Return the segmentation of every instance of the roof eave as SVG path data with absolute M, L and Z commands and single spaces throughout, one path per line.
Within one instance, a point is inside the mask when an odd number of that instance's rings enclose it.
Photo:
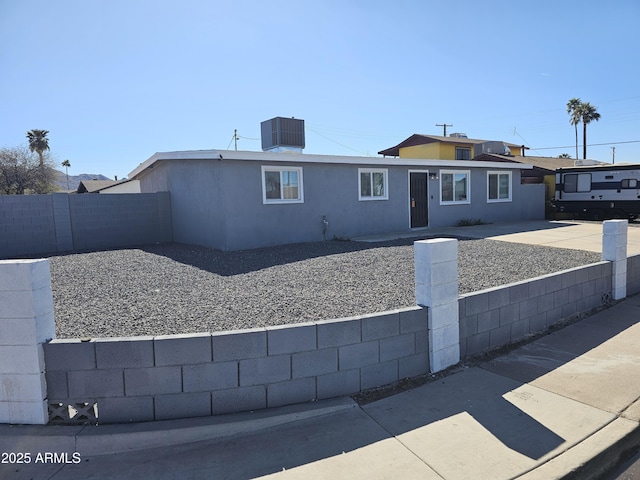
M 389 161 L 381 157 L 330 156 L 324 155 L 293 153 L 278 153 L 239 151 L 206 150 L 202 151 L 158 152 L 141 164 L 129 174 L 129 179 L 133 180 L 160 161 L 205 160 L 218 160 L 253 161 L 283 163 L 305 163 L 369 165 L 383 164 L 389 166 L 429 167 L 448 168 L 467 168 L 478 167 L 510 169 L 532 169 L 531 165 L 515 162 L 482 162 L 471 160 L 467 161 L 455 160 L 417 159 L 400 158 Z

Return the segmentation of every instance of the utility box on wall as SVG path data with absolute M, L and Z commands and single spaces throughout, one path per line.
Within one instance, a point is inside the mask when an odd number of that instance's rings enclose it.
M 304 120 L 300 119 L 279 117 L 261 122 L 261 129 L 262 151 L 269 151 L 278 152 L 285 151 L 293 151 L 301 153 L 305 146 L 305 139 Z

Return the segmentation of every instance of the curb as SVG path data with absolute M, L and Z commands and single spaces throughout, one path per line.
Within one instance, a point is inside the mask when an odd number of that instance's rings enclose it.
M 561 480 L 596 480 L 604 478 L 604 475 L 614 469 L 624 458 L 626 453 L 640 445 L 640 424 L 636 424 L 635 429 L 584 463 L 579 467 L 562 477 Z
M 620 416 L 601 429 L 557 456 L 521 475 L 514 477 L 520 480 L 546 480 L 550 479 L 565 480 L 597 480 L 602 479 L 604 474 L 612 469 L 620 462 L 625 452 L 637 445 L 640 440 L 640 423 Z

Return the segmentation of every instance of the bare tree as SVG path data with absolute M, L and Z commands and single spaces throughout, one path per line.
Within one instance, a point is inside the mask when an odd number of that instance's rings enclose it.
M 54 171 L 48 160 L 43 155 L 41 164 L 39 153 L 37 156 L 26 147 L 0 148 L 0 194 L 16 194 L 20 195 L 25 194 L 38 194 L 49 193 L 55 190 L 53 183 L 54 175 Z

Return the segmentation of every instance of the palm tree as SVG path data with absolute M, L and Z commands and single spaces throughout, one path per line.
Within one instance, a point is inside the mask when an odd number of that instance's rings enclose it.
M 592 106 L 589 102 L 585 102 L 580 104 L 580 110 L 581 120 L 583 124 L 583 159 L 586 159 L 587 153 L 587 137 L 586 133 L 587 129 L 587 125 L 592 121 L 597 121 L 600 119 L 601 115 L 597 112 L 596 107 Z
M 29 149 L 33 152 L 37 152 L 39 156 L 41 169 L 44 165 L 44 161 L 43 152 L 49 149 L 47 134 L 50 133 L 46 130 L 32 129 L 26 133 L 29 143 Z
M 571 156 L 567 153 L 563 153 L 559 155 L 558 158 L 563 159 L 571 159 Z
M 578 157 L 578 133 L 577 126 L 581 119 L 580 109 L 582 104 L 581 100 L 578 98 L 573 98 L 568 101 L 566 106 L 567 112 L 570 116 L 570 124 L 575 127 L 576 154 L 576 160 Z
M 69 185 L 69 179 L 68 172 L 68 168 L 71 167 L 70 161 L 67 159 L 65 159 L 62 163 L 61 165 L 65 167 L 66 171 L 67 186 L 67 190 L 70 190 Z

